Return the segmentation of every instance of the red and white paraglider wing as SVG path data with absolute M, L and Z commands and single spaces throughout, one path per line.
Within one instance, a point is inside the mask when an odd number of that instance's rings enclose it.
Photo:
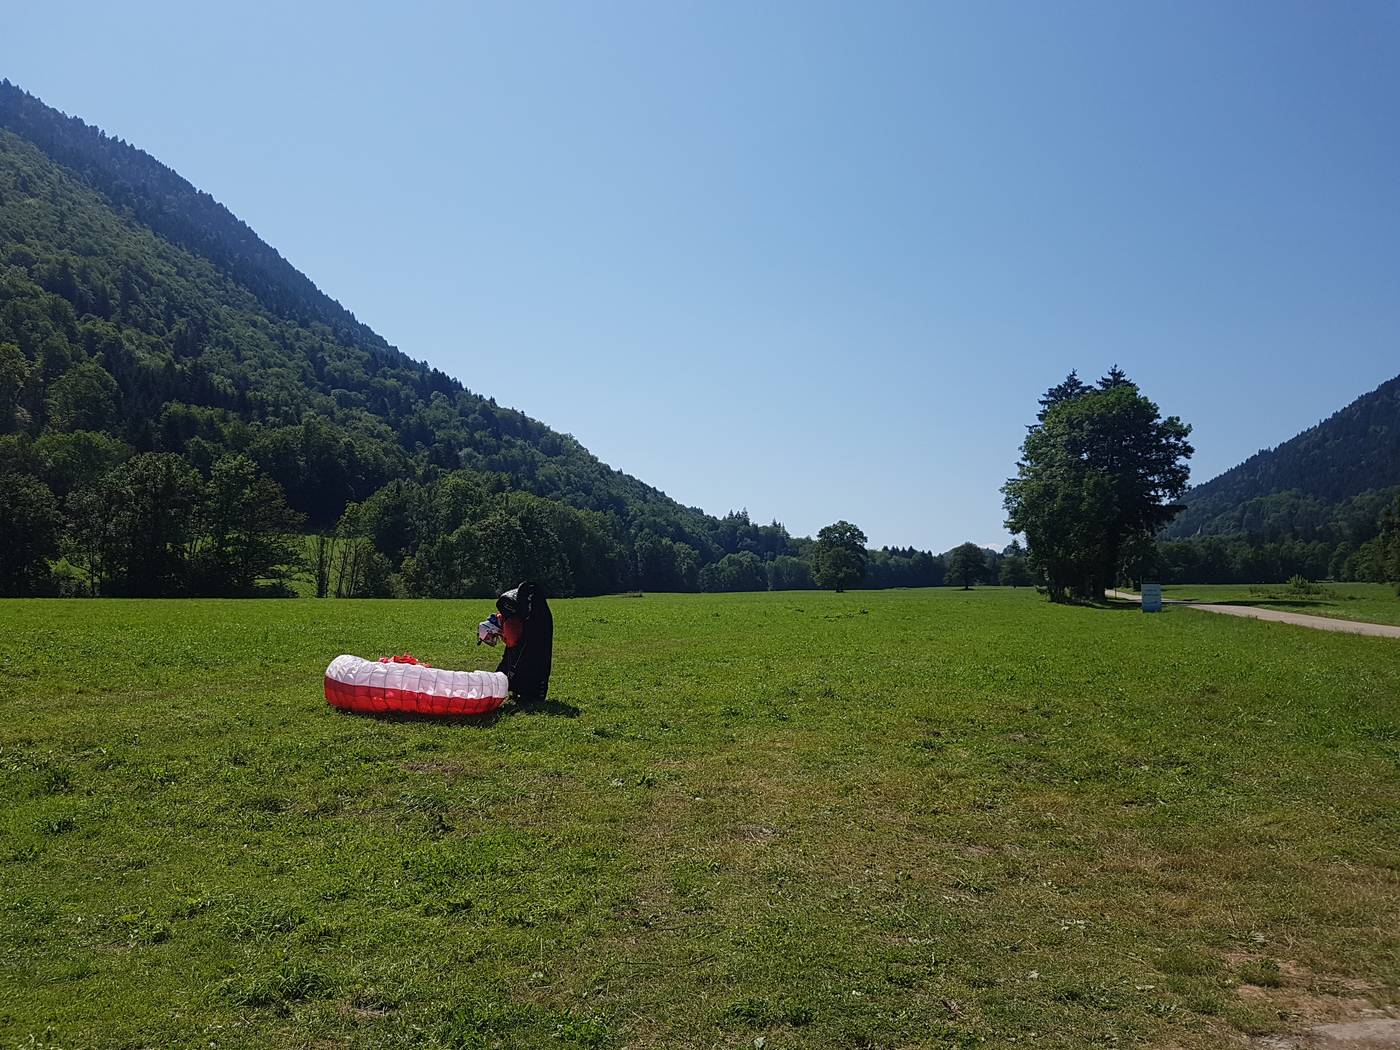
M 342 654 L 330 663 L 325 672 L 325 695 L 328 702 L 338 708 L 365 713 L 407 713 L 450 716 L 485 714 L 499 707 L 508 696 L 509 684 L 506 674 L 488 671 L 456 671 L 430 667 L 414 662 L 378 662 Z

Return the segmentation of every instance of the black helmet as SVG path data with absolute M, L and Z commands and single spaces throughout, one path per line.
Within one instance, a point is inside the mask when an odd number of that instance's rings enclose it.
M 519 615 L 527 619 L 532 615 L 536 596 L 543 597 L 538 585 L 530 580 L 500 595 L 496 603 L 498 610 L 508 615 Z
M 519 615 L 519 594 L 520 586 L 500 594 L 495 605 L 499 611 L 508 615 Z

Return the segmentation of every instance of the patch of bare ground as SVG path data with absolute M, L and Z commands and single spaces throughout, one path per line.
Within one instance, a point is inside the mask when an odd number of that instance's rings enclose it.
M 755 824 L 740 825 L 736 830 L 736 836 L 745 841 L 760 844 L 766 844 L 778 837 L 779 831 L 772 827 Z
M 1245 981 L 1236 989 L 1240 999 L 1274 1013 L 1293 1030 L 1287 1033 L 1257 1036 L 1248 1044 L 1256 1050 L 1400 1050 L 1400 1013 L 1389 1007 L 1375 1005 L 1376 986 L 1365 981 L 1323 976 L 1289 960 L 1275 962 L 1251 953 L 1234 953 L 1225 957 Z
M 401 767 L 404 771 L 427 774 L 441 774 L 451 776 L 460 774 L 464 768 L 461 763 L 446 761 L 424 761 L 420 762 L 402 762 Z
M 1259 1050 L 1400 1050 L 1400 1019 L 1385 1011 L 1371 1009 L 1364 1016 L 1351 1020 L 1315 1025 L 1292 1035 L 1266 1037 L 1255 1040 L 1254 1045 Z

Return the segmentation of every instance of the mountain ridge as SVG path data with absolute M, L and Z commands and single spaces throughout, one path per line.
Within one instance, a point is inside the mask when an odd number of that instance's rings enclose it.
M 1378 582 L 1395 579 L 1400 564 L 1400 379 L 1396 377 L 1357 397 L 1325 419 L 1273 447 L 1262 450 L 1183 495 L 1184 510 L 1162 530 L 1154 558 L 1155 570 L 1165 581 L 1177 583 L 1275 583 L 1295 578 Z
M 252 294 L 271 313 L 304 324 L 326 324 L 336 339 L 366 352 L 382 366 L 407 368 L 418 373 L 425 393 L 462 394 L 499 409 L 495 399 L 476 394 L 454 377 L 401 351 L 323 291 L 223 205 L 145 151 L 75 117 L 58 112 L 8 80 L 0 81 L 0 127 L 17 134 L 102 196 L 119 212 L 129 212 L 136 222 L 166 240 L 211 263 Z M 546 433 L 550 439 L 567 443 L 628 484 L 637 486 L 639 499 L 658 498 L 697 515 L 706 512 L 673 500 L 660 489 L 601 462 L 571 435 L 558 432 L 518 410 L 505 408 Z M 233 238 L 231 248 L 220 237 Z
M 39 147 L 47 156 L 73 171 L 119 207 L 129 207 L 139 221 L 196 254 L 220 263 L 274 312 L 297 311 L 299 319 L 337 325 L 373 347 L 400 352 L 319 287 L 227 207 L 149 153 L 77 117 L 51 107 L 6 79 L 0 79 L 0 125 Z M 273 294 L 278 284 L 289 286 L 317 308 L 299 310 L 296 297 Z M 230 249 L 213 234 L 220 229 L 233 243 Z M 192 215 L 184 215 L 174 204 L 181 201 Z
M 1190 489 L 1183 498 L 1185 509 L 1163 532 L 1169 538 L 1179 538 L 1194 535 L 1244 531 L 1230 515 L 1248 501 L 1286 492 L 1336 505 L 1373 490 L 1400 485 L 1400 375 L 1377 386 L 1311 427 L 1270 448 L 1263 449 L 1210 480 Z

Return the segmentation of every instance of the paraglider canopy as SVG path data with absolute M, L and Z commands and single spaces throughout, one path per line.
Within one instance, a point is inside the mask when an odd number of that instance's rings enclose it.
M 325 698 L 333 707 L 364 713 L 407 713 L 442 716 L 480 715 L 493 711 L 504 702 L 510 684 L 504 674 L 482 671 L 457 671 L 431 667 L 407 654 L 372 661 L 346 654 L 338 657 L 327 667 L 324 678 Z

